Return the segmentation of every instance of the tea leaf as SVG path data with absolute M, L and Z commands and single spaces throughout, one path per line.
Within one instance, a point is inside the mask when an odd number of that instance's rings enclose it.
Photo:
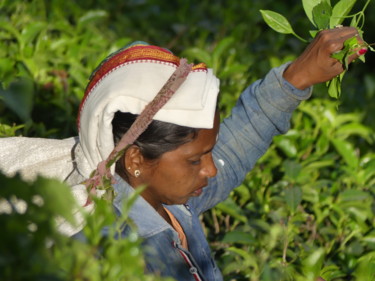
M 341 83 L 342 79 L 345 74 L 346 71 L 344 71 L 338 76 L 332 79 L 326 83 L 328 88 L 328 93 L 330 97 L 337 99 L 340 97 L 341 93 Z
M 340 0 L 340 1 L 336 3 L 332 10 L 332 15 L 330 19 L 330 27 L 333 28 L 333 27 L 342 23 L 344 19 L 349 13 L 352 9 L 354 5 L 356 2 L 356 0 Z
M 268 10 L 260 10 L 262 16 L 265 21 L 271 28 L 280 33 L 287 34 L 294 34 L 294 32 L 288 20 L 282 15 L 278 13 Z
M 349 142 L 339 139 L 333 139 L 332 142 L 337 150 L 343 158 L 348 166 L 354 169 L 357 168 L 359 163 L 358 158 L 353 147 Z
M 17 114 L 19 118 L 21 118 L 25 122 L 31 119 L 31 113 L 33 106 L 34 87 L 33 83 L 30 79 L 24 78 L 19 80 L 12 82 L 6 90 L 0 84 L 0 98 L 2 98 L 7 106 Z
M 321 1 L 322 0 L 302 0 L 303 7 L 306 14 L 311 23 L 316 27 L 315 23 L 313 19 L 313 8 L 318 5 Z
M 293 213 L 295 212 L 299 204 L 301 203 L 302 199 L 302 191 L 300 187 L 298 186 L 294 186 L 285 189 L 285 200 L 290 211 Z
M 46 28 L 47 24 L 44 22 L 34 22 L 27 26 L 22 32 L 20 38 L 22 46 L 26 46 L 32 43 L 36 38 L 42 31 L 42 30 Z
M 329 28 L 330 16 L 331 18 L 332 10 L 331 5 L 324 1 L 322 1 L 322 2 L 315 6 L 312 11 L 312 16 L 316 26 L 319 30 Z

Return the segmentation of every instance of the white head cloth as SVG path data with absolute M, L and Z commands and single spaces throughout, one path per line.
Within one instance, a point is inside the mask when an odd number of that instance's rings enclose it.
M 178 58 L 173 55 L 167 50 L 153 46 L 143 45 L 133 45 L 132 47 L 124 50 L 118 54 L 120 58 L 113 56 L 109 59 L 121 60 L 121 64 L 109 69 L 103 76 L 96 78 L 93 82 L 82 103 L 79 119 L 79 135 L 83 151 L 90 165 L 95 169 L 98 163 L 107 158 L 114 147 L 112 129 L 112 119 L 117 111 L 139 114 L 156 95 L 177 68 L 176 62 Z M 219 81 L 214 75 L 211 69 L 197 67 L 189 74 L 186 80 L 168 102 L 157 113 L 153 119 L 183 126 L 198 128 L 212 128 L 216 106 L 216 101 L 219 88 Z M 121 57 L 126 56 L 128 51 L 132 54 L 131 59 L 122 61 Z M 110 60 L 106 63 L 112 66 Z
M 106 159 L 114 147 L 111 121 L 117 111 L 139 114 L 156 95 L 175 70 L 180 59 L 165 49 L 138 42 L 117 52 L 104 61 L 94 73 L 86 90 L 85 96 L 81 104 L 78 118 L 79 138 L 73 138 L 58 140 L 18 137 L 0 139 L 0 168 L 5 174 L 12 175 L 16 172 L 20 172 L 28 181 L 39 175 L 56 178 L 66 182 L 72 186 L 72 192 L 81 206 L 87 197 L 84 185 L 79 184 L 82 180 L 87 179 L 98 163 Z M 163 108 L 158 111 L 153 119 L 183 126 L 198 128 L 213 128 L 217 97 L 219 90 L 219 81 L 215 76 L 211 69 L 207 69 L 204 64 L 199 64 L 193 67 L 186 80 Z M 61 223 L 60 230 L 70 236 L 80 229 L 72 228 L 69 224 Z

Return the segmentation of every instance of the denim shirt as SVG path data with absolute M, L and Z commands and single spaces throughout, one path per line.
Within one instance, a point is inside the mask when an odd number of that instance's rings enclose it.
M 177 218 L 185 233 L 188 241 L 189 249 L 184 249 L 181 245 L 177 232 L 141 197 L 137 198 L 130 211 L 129 216 L 137 227 L 138 234 L 142 237 L 147 271 L 185 281 L 201 280 L 212 281 L 224 280 L 212 257 L 209 245 L 206 239 L 198 216 L 203 212 L 213 207 L 220 202 L 226 199 L 231 191 L 242 183 L 246 175 L 253 167 L 256 162 L 267 150 L 274 136 L 285 132 L 289 129 L 291 115 L 300 102 L 308 98 L 311 94 L 311 88 L 302 91 L 295 88 L 281 77 L 287 64 L 280 67 L 272 69 L 264 79 L 257 81 L 248 87 L 241 95 L 230 117 L 226 118 L 221 125 L 218 140 L 213 151 L 213 157 L 218 171 L 216 176 L 210 179 L 208 186 L 203 189 L 203 193 L 198 197 L 193 197 L 184 205 L 172 205 L 164 206 Z M 117 196 L 114 201 L 114 206 L 117 212 L 121 213 L 122 201 L 135 191 L 126 182 L 116 175 L 117 182 L 114 186 Z

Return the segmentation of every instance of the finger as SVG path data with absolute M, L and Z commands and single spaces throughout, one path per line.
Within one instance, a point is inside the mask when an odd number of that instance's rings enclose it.
M 341 28 L 337 28 L 329 29 L 331 33 L 336 34 L 338 37 L 343 38 L 349 38 L 354 36 L 359 33 L 357 29 L 353 27 L 339 27 Z
M 355 53 L 349 56 L 348 61 L 351 62 L 357 59 L 361 56 L 365 54 L 369 50 L 365 47 L 360 47 L 356 49 L 355 48 Z
M 364 44 L 364 42 L 360 35 L 358 30 L 356 28 L 350 27 L 344 27 L 340 28 L 330 29 L 330 39 L 338 44 L 342 45 L 342 47 L 340 49 L 342 48 L 345 41 L 351 38 L 356 37 L 359 44 Z

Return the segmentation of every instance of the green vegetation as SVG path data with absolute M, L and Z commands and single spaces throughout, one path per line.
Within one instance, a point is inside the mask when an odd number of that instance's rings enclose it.
M 330 1 L 326 0 L 320 1 L 302 0 L 304 11 L 308 19 L 315 29 L 310 31 L 312 38 L 314 38 L 318 32 L 324 29 L 335 28 L 341 28 L 344 20 L 350 20 L 350 26 L 357 28 L 359 34 L 363 34 L 362 29 L 364 23 L 365 16 L 364 12 L 371 0 L 367 0 L 362 10 L 355 13 L 351 13 L 353 7 L 357 1 L 355 0 L 340 0 L 332 5 Z M 344 66 L 345 71 L 338 76 L 332 79 L 326 83 L 328 87 L 328 92 L 331 97 L 338 98 L 341 93 L 341 82 L 348 68 L 349 63 L 348 61 L 350 56 L 356 53 L 360 48 L 364 48 L 374 51 L 370 44 L 366 42 L 360 43 L 356 36 L 345 41 L 343 49 L 336 53 L 332 54 L 332 57 L 342 62 Z M 261 10 L 262 15 L 267 24 L 276 31 L 285 34 L 292 34 L 305 43 L 307 41 L 296 34 L 288 20 L 282 15 L 273 11 L 269 11 Z M 359 59 L 365 62 L 364 56 L 360 56 Z
M 342 94 L 339 100 L 330 98 L 325 85 L 315 86 L 313 98 L 302 104 L 293 116 L 291 130 L 285 135 L 276 137 L 269 151 L 262 158 L 240 187 L 233 191 L 230 198 L 201 217 L 216 258 L 226 280 L 313 280 L 319 274 L 327 280 L 338 281 L 348 280 L 375 281 L 375 162 L 374 141 L 375 79 L 373 75 L 374 55 L 369 52 L 364 63 L 352 63 L 341 84 Z M 309 38 L 309 31 L 314 28 L 306 17 L 301 0 L 287 1 L 262 0 L 246 1 L 192 0 L 188 1 L 134 0 L 124 1 L 0 0 L 0 137 L 17 135 L 62 138 L 77 134 L 75 123 L 76 112 L 90 73 L 106 55 L 132 41 L 139 40 L 166 47 L 192 61 L 203 61 L 214 68 L 221 81 L 220 109 L 223 117 L 227 115 L 241 92 L 248 84 L 262 77 L 272 67 L 294 59 L 307 45 L 295 37 L 274 32 L 264 21 L 260 10 L 274 10 L 289 19 L 295 33 L 304 38 Z M 115 234 L 121 226 L 121 220 L 126 220 L 126 215 L 116 223 L 109 207 L 98 201 L 98 212 L 89 217 L 85 232 L 89 238 L 85 244 L 67 239 L 56 232 L 53 220 L 49 219 L 54 214 L 69 218 L 70 198 L 65 185 L 58 182 L 39 178 L 35 183 L 26 183 L 17 178 L 0 177 L 0 200 L 22 199 L 27 207 L 27 213 L 16 209 L 1 210 L 0 217 L 3 232 L 0 255 L 0 280 L 155 280 L 155 276 L 142 276 L 142 254 L 139 250 L 139 239 L 133 235 L 131 239 L 118 240 L 98 237 L 97 230 L 111 223 Z M 366 20 L 361 28 L 366 42 L 375 43 L 374 33 L 370 29 L 375 23 L 375 6 L 371 2 L 364 12 Z M 362 9 L 366 1 L 358 1 L 352 5 L 355 12 Z M 64 204 L 56 199 L 64 197 Z

